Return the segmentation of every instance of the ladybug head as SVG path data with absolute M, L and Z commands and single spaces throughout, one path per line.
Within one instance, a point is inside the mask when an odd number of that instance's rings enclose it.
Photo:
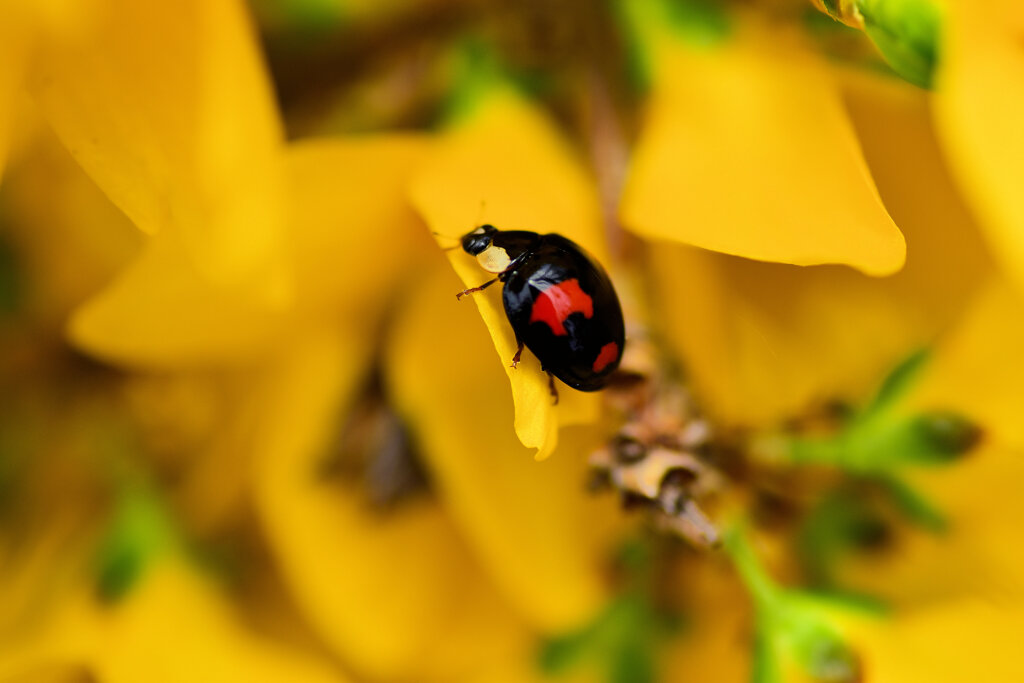
M 474 256 L 478 255 L 488 248 L 492 244 L 493 236 L 499 231 L 493 226 L 488 224 L 479 227 L 473 231 L 466 234 L 461 238 L 462 248 L 469 254 Z

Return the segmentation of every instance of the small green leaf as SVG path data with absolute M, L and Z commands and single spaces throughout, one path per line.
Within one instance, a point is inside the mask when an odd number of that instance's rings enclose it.
M 860 680 L 860 668 L 859 660 L 848 646 L 840 640 L 823 631 L 807 641 L 805 648 L 801 655 L 802 660 L 807 671 L 816 679 L 823 682 L 831 682 L 844 683 Z
M 857 7 L 864 19 L 865 31 L 895 71 L 908 81 L 923 88 L 931 88 L 933 74 L 938 61 L 939 41 L 943 18 L 940 6 L 936 0 L 859 0 Z
M 883 381 L 879 389 L 869 405 L 863 411 L 860 419 L 865 420 L 885 413 L 908 394 L 919 377 L 931 354 L 929 348 L 923 348 L 914 352 L 898 364 Z
M 811 438 L 783 437 L 782 445 L 774 445 L 774 452 L 797 464 L 824 464 L 836 466 L 860 475 L 887 474 L 906 466 L 931 466 L 946 465 L 962 457 L 977 445 L 982 437 L 981 429 L 968 419 L 948 411 L 932 411 L 909 416 L 900 416 L 878 413 L 855 420 L 834 436 Z M 753 443 L 763 449 L 762 440 Z
M 870 507 L 867 499 L 855 491 L 840 487 L 826 494 L 806 517 L 797 538 L 797 547 L 802 566 L 812 585 L 831 588 L 834 584 L 832 568 L 844 553 L 876 544 L 888 536 L 888 527 L 883 517 Z
M 124 543 L 113 543 L 104 550 L 100 561 L 99 574 L 97 580 L 97 594 L 101 601 L 109 603 L 116 602 L 129 592 L 141 576 L 147 559 L 139 547 Z
M 136 584 L 155 555 L 167 547 L 171 537 L 170 523 L 163 508 L 150 492 L 133 488 L 123 492 L 117 504 L 106 535 L 100 545 L 97 557 L 97 595 L 103 602 L 114 602 L 125 596 Z
M 928 350 L 919 350 L 898 365 L 884 381 L 868 407 L 856 414 L 834 435 L 806 437 L 783 435 L 762 436 L 750 441 L 755 452 L 789 460 L 796 464 L 831 464 L 859 474 L 886 473 L 906 465 L 929 465 L 946 464 L 972 449 L 982 437 L 981 430 L 968 419 L 948 411 L 931 411 L 908 416 L 900 415 L 894 408 L 911 390 L 928 360 Z
M 880 481 L 891 500 L 902 513 L 912 522 L 934 533 L 944 532 L 948 527 L 946 516 L 932 503 L 913 488 L 901 480 L 895 477 L 884 477 Z
M 874 618 L 883 617 L 889 614 L 890 608 L 886 603 L 874 597 L 860 593 L 841 592 L 830 590 L 824 592 L 809 590 L 796 592 L 799 600 L 806 604 L 808 609 L 815 609 L 824 613 L 831 611 L 840 611 L 861 616 Z
M 980 429 L 968 420 L 952 413 L 942 412 L 931 412 L 894 420 L 879 421 L 851 429 L 844 439 L 846 449 L 845 462 L 850 469 L 862 472 L 890 472 L 900 467 L 911 465 L 928 466 L 945 465 L 961 457 L 976 445 L 981 435 Z
M 976 447 L 983 436 L 979 426 L 966 418 L 951 412 L 937 411 L 920 415 L 915 420 L 915 427 L 928 447 L 928 451 L 933 461 L 942 462 L 955 459 Z

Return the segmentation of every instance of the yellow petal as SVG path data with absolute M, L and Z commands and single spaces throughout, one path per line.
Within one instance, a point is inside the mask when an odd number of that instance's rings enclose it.
M 950 405 L 965 415 L 975 417 L 996 442 L 1016 449 L 1024 445 L 1024 422 L 1020 420 L 1021 391 L 1024 386 L 1024 366 L 1020 361 L 1020 351 L 1024 343 L 1024 297 L 1006 282 L 996 279 L 987 285 L 972 303 L 969 313 L 953 333 L 945 340 L 933 362 L 934 366 L 914 400 L 920 405 Z
M 1020 180 L 1024 175 L 1024 65 L 1021 37 L 1024 33 L 1024 15 L 1020 3 L 1004 0 L 1000 2 L 951 2 L 943 33 L 942 64 L 937 76 L 935 110 L 945 148 L 957 177 L 986 231 L 994 252 L 1018 286 L 1024 286 L 1024 196 L 1020 191 Z
M 983 428 L 983 446 L 952 466 L 907 472 L 910 483 L 945 515 L 951 524 L 945 533 L 937 535 L 908 529 L 894 537 L 890 552 L 858 556 L 842 564 L 842 584 L 886 598 L 901 606 L 919 609 L 955 599 L 978 598 L 1000 602 L 1011 598 L 1024 600 L 1024 550 L 1019 544 L 1006 542 L 1024 523 L 1024 500 L 1018 493 L 1018 484 L 1024 476 L 1024 459 L 1020 451 L 1024 438 L 1020 417 L 1021 394 L 1024 372 L 1018 358 L 1024 341 L 1024 303 L 1016 290 L 1004 283 L 993 283 L 978 299 L 960 325 L 940 342 L 912 400 L 911 410 L 950 410 L 967 417 Z
M 1024 474 L 1024 461 L 1019 452 L 1002 444 L 976 450 L 963 463 L 939 470 L 911 473 L 911 481 L 916 490 L 938 507 L 950 522 L 949 531 L 938 535 L 906 528 L 895 535 L 889 552 L 852 557 L 843 564 L 837 578 L 845 586 L 877 596 L 903 608 L 921 609 L 946 602 L 970 598 L 1001 602 L 1009 599 L 1024 600 L 1024 552 L 1019 545 L 1006 542 L 1007 534 L 1013 535 L 1024 523 L 1024 509 L 1016 485 Z
M 658 244 L 652 249 L 655 302 L 668 341 L 683 358 L 704 405 L 721 420 L 767 425 L 806 410 L 811 404 L 838 397 L 861 401 L 896 364 L 916 347 L 931 342 L 962 313 L 985 280 L 990 265 L 982 243 L 947 174 L 929 124 L 925 95 L 894 83 L 850 81 L 848 91 L 855 122 L 882 193 L 891 204 L 914 250 L 904 270 L 891 278 L 877 279 L 837 266 L 798 267 L 754 262 L 686 247 Z
M 112 284 L 76 311 L 68 327 L 71 341 L 82 350 L 113 362 L 166 368 L 211 363 L 239 363 L 250 360 L 287 332 L 288 319 L 283 313 L 271 313 L 247 291 L 223 289 L 206 281 L 172 235 L 159 235 L 150 240 L 140 257 L 118 276 Z
M 733 35 L 712 47 L 695 47 L 666 37 L 655 52 L 655 83 L 642 133 L 635 150 L 621 208 L 622 222 L 642 236 L 688 244 L 753 259 L 802 265 L 844 263 L 872 275 L 886 275 L 901 269 L 905 256 L 904 240 L 879 198 L 836 86 L 822 59 L 802 44 L 793 27 L 767 25 L 736 15 Z
M 519 640 L 519 627 L 503 607 L 434 500 L 412 500 L 390 513 L 371 510 L 356 486 L 316 477 L 325 453 L 332 447 L 341 407 L 348 406 L 371 358 L 370 339 L 345 334 L 327 334 L 306 341 L 291 352 L 263 389 L 265 412 L 255 444 L 257 463 L 255 484 L 260 513 L 275 555 L 294 598 L 319 635 L 356 670 L 371 678 L 419 678 L 433 675 L 451 677 Z
M 252 389 L 252 372 L 226 373 L 219 368 L 212 371 L 176 371 L 172 373 L 133 374 L 127 377 L 124 387 L 125 406 L 138 432 L 138 440 L 149 461 L 162 471 L 174 471 L 174 503 L 181 525 L 199 538 L 216 538 L 219 534 L 234 533 L 240 520 L 249 520 L 251 452 L 247 444 L 254 422 L 259 420 Z
M 387 348 L 388 385 L 396 404 L 417 435 L 444 502 L 513 604 L 544 630 L 563 632 L 591 616 L 603 601 L 604 591 L 600 576 L 602 557 L 619 526 L 615 502 L 609 497 L 593 500 L 583 492 L 587 472 L 586 453 L 598 445 L 600 429 L 567 429 L 559 456 L 537 464 L 528 457 L 528 450 L 519 443 L 505 417 L 512 406 L 500 388 L 503 379 L 486 345 L 486 335 L 473 310 L 458 306 L 449 293 L 459 282 L 442 266 L 409 295 Z
M 5 5 L 0 5 L 0 179 L 2 179 L 9 145 L 8 139 L 15 105 L 17 89 L 22 75 L 27 45 L 26 40 L 25 29 L 19 15 Z
M 77 663 L 105 683 L 134 683 L 141 680 L 162 683 L 196 680 L 273 683 L 300 680 L 316 683 L 339 683 L 345 679 L 325 660 L 260 636 L 246 629 L 241 619 L 215 587 L 176 559 L 151 567 L 140 583 L 118 604 L 108 609 L 97 603 L 91 590 L 81 590 L 78 595 L 64 596 L 62 614 L 48 632 L 38 639 L 21 645 L 18 652 L 6 662 L 0 656 L 0 671 L 31 673 Z
M 1020 635 L 1024 630 L 1024 604 L 1002 602 L 998 603 L 964 600 L 904 615 L 898 615 L 888 628 L 879 628 L 867 635 L 859 645 L 859 651 L 863 658 L 866 679 L 875 683 L 904 683 L 908 681 L 928 681 L 936 683 L 955 683 L 966 680 L 1007 681 L 1024 680 L 1024 663 L 1018 655 Z
M 173 234 L 153 236 L 143 253 L 116 281 L 78 311 L 71 324 L 71 337 L 77 345 L 91 353 L 123 363 L 166 366 L 245 361 L 300 328 L 330 318 L 344 321 L 369 334 L 386 309 L 385 304 L 412 275 L 425 249 L 433 251 L 433 244 L 405 197 L 405 183 L 412 168 L 426 150 L 422 137 L 393 135 L 346 141 L 309 141 L 288 148 L 287 169 L 294 200 L 291 233 L 293 248 L 290 261 L 296 274 L 295 310 L 268 310 L 251 290 L 212 283 L 192 262 Z
M 1018 357 L 1024 338 L 1024 302 L 1016 289 L 1004 283 L 993 283 L 983 294 L 964 321 L 937 349 L 928 373 L 913 400 L 921 408 L 952 410 L 975 421 L 983 430 L 984 446 L 953 467 L 914 472 L 913 484 L 946 514 L 952 524 L 949 532 L 938 537 L 916 534 L 900 540 L 898 551 L 850 568 L 851 579 L 884 594 L 894 592 L 905 601 L 928 602 L 965 594 L 999 601 L 1013 595 L 1024 600 L 1024 552 L 1020 545 L 1004 541 L 1024 524 L 1024 503 L 1015 486 L 1024 476 L 1024 459 L 1020 452 L 1024 439 L 1020 416 L 1020 400 L 1024 377 Z M 884 575 L 884 585 L 877 585 Z
M 95 185 L 48 131 L 41 130 L 30 143 L 25 144 L 10 168 L 2 190 L 8 238 L 16 245 L 25 274 L 31 283 L 26 304 L 35 319 L 43 321 L 58 329 L 64 325 L 70 312 L 106 284 L 137 254 L 141 240 L 138 232 Z
M 692 619 L 693 628 L 683 629 L 677 640 L 665 647 L 667 681 L 682 683 L 686 681 L 713 681 L 717 683 L 744 683 L 750 680 L 751 652 L 749 635 L 753 619 L 752 610 L 747 592 L 732 569 L 720 557 L 711 556 L 698 559 L 690 558 L 682 562 L 675 576 L 675 590 L 686 596 L 682 601 L 688 619 Z
M 390 134 L 346 139 L 305 140 L 287 148 L 288 176 L 293 198 L 291 225 L 295 251 L 296 295 L 299 306 L 314 316 L 349 314 L 361 315 L 384 309 L 384 302 L 396 295 L 396 287 L 407 283 L 423 254 L 436 250 L 420 218 L 413 211 L 407 200 L 408 179 L 429 149 L 424 136 Z
M 173 231 L 203 274 L 220 283 L 246 283 L 276 301 L 285 294 L 284 270 L 280 261 L 282 245 L 281 130 L 270 87 L 243 4 L 235 0 L 192 0 L 174 3 L 138 3 L 127 0 L 106 0 L 95 29 L 78 40 L 50 41 L 41 54 L 30 85 L 39 105 L 73 156 L 140 229 L 150 233 Z
M 523 229 L 542 233 L 557 232 L 579 243 L 604 263 L 608 262 L 601 227 L 600 209 L 594 184 L 559 134 L 553 123 L 511 91 L 495 89 L 465 118 L 458 121 L 445 133 L 432 158 L 412 181 L 412 199 L 432 230 L 447 237 L 438 238 L 443 247 L 451 246 L 457 237 L 486 222 L 502 229 Z M 527 350 L 518 369 L 509 367 L 517 346 L 503 309 L 498 288 L 494 287 L 473 297 L 512 385 L 516 433 L 525 446 L 538 449 L 536 457 L 541 460 L 552 453 L 557 443 L 558 425 L 596 416 L 598 398 L 561 388 L 562 405 L 552 406 L 547 377 L 540 370 L 539 362 Z M 460 250 L 452 250 L 449 258 L 464 284 L 448 295 L 465 288 L 474 287 L 493 277 Z

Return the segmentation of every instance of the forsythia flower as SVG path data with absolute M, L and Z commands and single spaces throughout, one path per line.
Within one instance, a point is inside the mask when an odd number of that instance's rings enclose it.
M 1023 271 L 1021 237 L 1024 233 L 1024 201 L 1014 187 L 1024 171 L 1024 132 L 1019 124 L 1024 111 L 1024 98 L 1020 86 L 1024 81 L 1024 55 L 1020 53 L 1018 37 L 1024 24 L 1024 12 L 1018 2 L 950 2 L 941 46 L 943 58 L 937 73 L 935 109 L 937 123 L 953 170 L 965 195 L 980 219 L 997 257 L 1004 265 L 1009 276 L 1018 284 Z
M 622 3 L 632 13 L 653 80 L 643 130 L 635 150 L 622 204 L 623 223 L 645 237 L 683 243 L 755 259 L 798 264 L 846 263 L 874 276 L 894 273 L 903 265 L 905 248 L 902 236 L 883 206 L 857 142 L 835 75 L 796 24 L 773 19 L 762 12 L 721 12 L 716 34 L 693 34 L 671 21 L 650 14 L 670 11 L 667 3 L 642 1 Z
M 76 3 L 53 1 L 32 10 L 9 3 L 0 6 L 0 20 L 17 38 L 4 44 L 9 51 L 0 80 L 0 104 L 13 96 L 13 86 L 22 85 L 69 151 L 111 199 L 145 234 L 174 234 L 207 278 L 246 289 L 247 295 L 278 301 L 287 295 L 286 275 L 277 260 L 282 247 L 282 176 L 283 132 L 242 5 L 233 1 L 142 4 L 112 0 Z M 77 21 L 58 22 L 53 16 L 61 9 Z M 8 118 L 14 106 L 0 106 Z
M 1011 541 L 1024 516 L 1013 485 L 1021 478 L 1018 353 L 1024 342 L 1016 221 L 1014 98 L 999 86 L 1023 80 L 999 19 L 1019 19 L 1009 4 L 980 9 L 952 2 L 934 96 L 860 61 L 832 62 L 808 31 L 804 4 L 639 0 L 577 14 L 410 2 L 371 11 L 359 3 L 257 3 L 259 27 L 240 1 L 51 3 L 30 10 L 0 3 L 0 148 L 8 155 L 0 195 L 0 275 L 18 274 L 2 323 L 2 376 L 15 387 L 0 424 L 0 680 L 84 676 L 106 681 L 536 681 L 1014 680 L 1023 674 L 1008 650 L 1024 618 L 1024 556 Z M 539 361 L 529 352 L 511 369 L 516 342 L 495 286 L 459 303 L 453 294 L 489 279 L 456 240 L 478 224 L 564 234 L 605 263 L 623 299 L 629 335 L 621 376 L 604 394 L 563 390 L 554 405 Z M 311 96 L 290 59 L 363 70 L 380 90 L 357 106 L 409 105 L 395 117 L 419 129 L 330 134 L 334 114 L 358 105 L 314 88 L 311 111 L 287 98 Z M 531 20 L 577 18 L 599 16 L 563 61 L 543 55 L 554 76 L 531 80 L 515 70 L 544 52 Z M 653 463 L 657 455 L 692 463 L 656 473 L 655 488 L 682 490 L 678 510 L 622 484 L 614 468 Z M 680 545 L 663 522 L 682 519 L 712 527 L 706 547 Z M 279 110 L 254 29 L 263 28 L 275 73 L 296 79 Z M 636 516 L 585 490 L 587 479 L 617 488 Z M 433 38 L 415 48 L 410 71 L 395 66 L 412 40 L 402 18 Z M 614 60 L 630 61 L 634 80 L 616 90 Z M 310 16 L 334 17 L 322 34 L 302 32 Z M 285 126 L 303 118 L 304 139 L 286 139 Z M 589 455 L 612 453 L 602 480 Z M 984 105 L 1006 95 L 1007 115 Z M 55 341 L 61 333 L 88 364 Z

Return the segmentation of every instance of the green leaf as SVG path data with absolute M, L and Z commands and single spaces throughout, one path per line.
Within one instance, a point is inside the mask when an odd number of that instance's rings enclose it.
M 923 348 L 914 352 L 898 364 L 885 379 L 869 405 L 865 408 L 860 417 L 861 421 L 878 416 L 887 412 L 910 392 L 930 357 L 930 348 Z
M 919 352 L 900 365 L 887 379 L 869 407 L 853 419 L 836 435 L 810 438 L 784 437 L 772 450 L 798 464 L 831 464 L 859 474 L 886 473 L 908 465 L 945 465 L 959 458 L 975 447 L 982 437 L 982 430 L 971 420 L 950 411 L 930 411 L 908 416 L 896 414 L 892 407 L 908 392 L 921 370 L 926 358 Z
M 845 450 L 844 463 L 849 469 L 860 472 L 889 472 L 907 465 L 931 466 L 948 464 L 962 456 L 979 441 L 981 432 L 972 422 L 952 413 L 925 413 L 896 420 L 881 420 L 851 428 L 843 440 Z
M 939 4 L 934 0 L 859 0 L 857 6 L 864 19 L 865 31 L 895 71 L 908 81 L 923 88 L 931 88 L 933 75 L 938 60 L 939 41 L 943 18 Z
M 840 488 L 827 493 L 806 517 L 797 537 L 797 550 L 802 566 L 812 585 L 831 588 L 834 584 L 832 567 L 844 553 L 871 545 L 887 535 L 887 526 L 883 517 L 876 511 L 870 508 L 867 500 L 848 489 Z
M 982 438 L 982 431 L 980 427 L 968 419 L 954 413 L 945 411 L 937 411 L 920 415 L 915 418 L 914 425 L 922 440 L 927 446 L 928 462 L 944 463 L 957 458 L 973 449 Z
M 131 588 L 135 585 L 142 574 L 148 559 L 139 547 L 129 544 L 115 542 L 106 547 L 102 553 L 97 581 L 97 594 L 101 601 L 111 603 L 117 601 L 127 594 Z
M 154 557 L 168 546 L 172 535 L 170 523 L 164 510 L 152 493 L 141 489 L 132 488 L 122 492 L 106 535 L 100 545 L 97 557 L 97 595 L 104 602 L 114 602 L 125 596 L 137 583 Z
M 910 486 L 896 477 L 885 477 L 880 481 L 889 497 L 899 510 L 912 522 L 934 533 L 940 533 L 946 531 L 948 524 L 946 517 L 936 506 Z
M 806 670 L 816 679 L 822 681 L 850 682 L 860 680 L 860 668 L 859 660 L 850 648 L 842 641 L 824 630 L 809 638 L 803 645 L 799 656 Z

